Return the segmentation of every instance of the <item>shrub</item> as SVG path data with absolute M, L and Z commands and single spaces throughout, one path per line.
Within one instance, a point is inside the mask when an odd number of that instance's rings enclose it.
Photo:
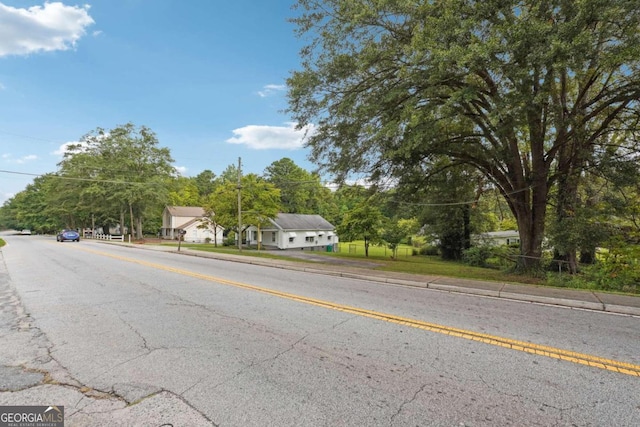
M 420 255 L 431 256 L 438 256 L 439 254 L 439 250 L 437 246 L 428 245 L 420 248 L 419 253 Z
M 632 293 L 640 293 L 640 246 L 619 243 L 599 256 L 595 264 L 583 266 L 578 274 L 573 275 L 553 273 L 547 275 L 547 284 L 555 286 L 564 286 L 577 288 L 616 291 Z
M 487 246 L 475 246 L 468 249 L 463 252 L 462 259 L 464 263 L 471 266 L 482 267 L 488 267 L 489 265 L 487 261 L 493 255 L 491 247 Z
M 610 256 L 605 259 L 583 269 L 581 274 L 586 281 L 593 283 L 594 287 L 598 289 L 619 291 L 635 293 L 640 292 L 640 264 L 637 259 L 631 260 L 614 256 Z

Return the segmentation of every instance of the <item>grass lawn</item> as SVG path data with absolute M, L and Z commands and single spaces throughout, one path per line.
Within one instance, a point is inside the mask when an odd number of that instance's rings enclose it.
M 314 255 L 373 261 L 381 265 L 377 270 L 398 272 L 414 274 L 431 275 L 502 282 L 536 284 L 543 284 L 542 280 L 530 277 L 511 274 L 498 270 L 467 266 L 461 263 L 449 261 L 444 261 L 437 256 L 413 256 L 413 246 L 401 245 L 396 259 L 391 259 L 391 250 L 382 246 L 369 246 L 369 257 L 365 257 L 363 242 L 349 242 L 340 244 L 340 252 L 331 253 L 319 251 L 314 252 Z M 255 247 L 251 248 L 243 248 L 242 252 L 238 251 L 237 247 L 223 246 L 216 247 L 212 244 L 195 244 L 183 243 L 181 247 L 197 250 L 238 255 L 276 259 L 285 259 L 290 261 L 305 262 L 304 260 L 286 256 L 286 251 L 279 252 L 273 251 L 257 251 Z M 177 247 L 177 243 L 162 244 Z
M 391 259 L 391 251 L 387 248 L 380 246 L 369 246 L 369 257 L 364 256 L 364 242 L 352 242 L 344 243 L 340 242 L 340 253 L 327 253 L 326 256 L 331 256 L 372 260 L 383 265 L 376 269 L 381 270 L 414 274 L 431 275 L 514 283 L 543 284 L 543 280 L 537 278 L 508 273 L 500 270 L 468 266 L 459 262 L 445 261 L 438 256 L 412 255 L 415 248 L 405 245 L 400 245 L 396 259 Z

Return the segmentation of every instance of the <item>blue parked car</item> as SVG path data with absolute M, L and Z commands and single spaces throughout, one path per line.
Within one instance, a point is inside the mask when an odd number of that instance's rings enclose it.
M 80 236 L 79 234 L 76 230 L 66 229 L 64 230 L 63 230 L 57 235 L 56 240 L 59 242 L 63 242 L 66 240 L 79 242 L 80 240 Z

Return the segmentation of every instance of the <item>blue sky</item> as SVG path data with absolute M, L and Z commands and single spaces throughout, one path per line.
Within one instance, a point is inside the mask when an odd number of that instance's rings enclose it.
M 308 150 L 302 147 L 302 133 L 295 131 L 290 117 L 282 112 L 287 107 L 285 81 L 292 71 L 300 68 L 298 53 L 302 43 L 294 34 L 294 26 L 286 20 L 293 16 L 292 0 L 89 0 L 85 3 L 75 3 L 70 0 L 50 2 L 22 0 L 0 0 L 0 171 L 0 204 L 25 188 L 37 174 L 55 172 L 65 144 L 72 143 L 97 127 L 108 129 L 128 122 L 149 127 L 156 133 L 161 146 L 170 148 L 176 166 L 184 176 L 194 176 L 208 168 L 218 174 L 242 157 L 243 171 L 260 173 L 272 162 L 287 156 L 308 171 L 316 167 L 306 160 Z

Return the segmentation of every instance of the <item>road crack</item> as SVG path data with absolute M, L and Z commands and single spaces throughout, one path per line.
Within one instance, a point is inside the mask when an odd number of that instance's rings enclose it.
M 400 414 L 407 405 L 409 405 L 414 402 L 417 398 L 419 394 L 421 394 L 428 385 L 429 384 L 424 384 L 415 392 L 411 398 L 406 400 L 401 403 L 396 413 L 391 416 L 390 420 L 390 424 L 393 425 L 397 416 L 401 415 Z

